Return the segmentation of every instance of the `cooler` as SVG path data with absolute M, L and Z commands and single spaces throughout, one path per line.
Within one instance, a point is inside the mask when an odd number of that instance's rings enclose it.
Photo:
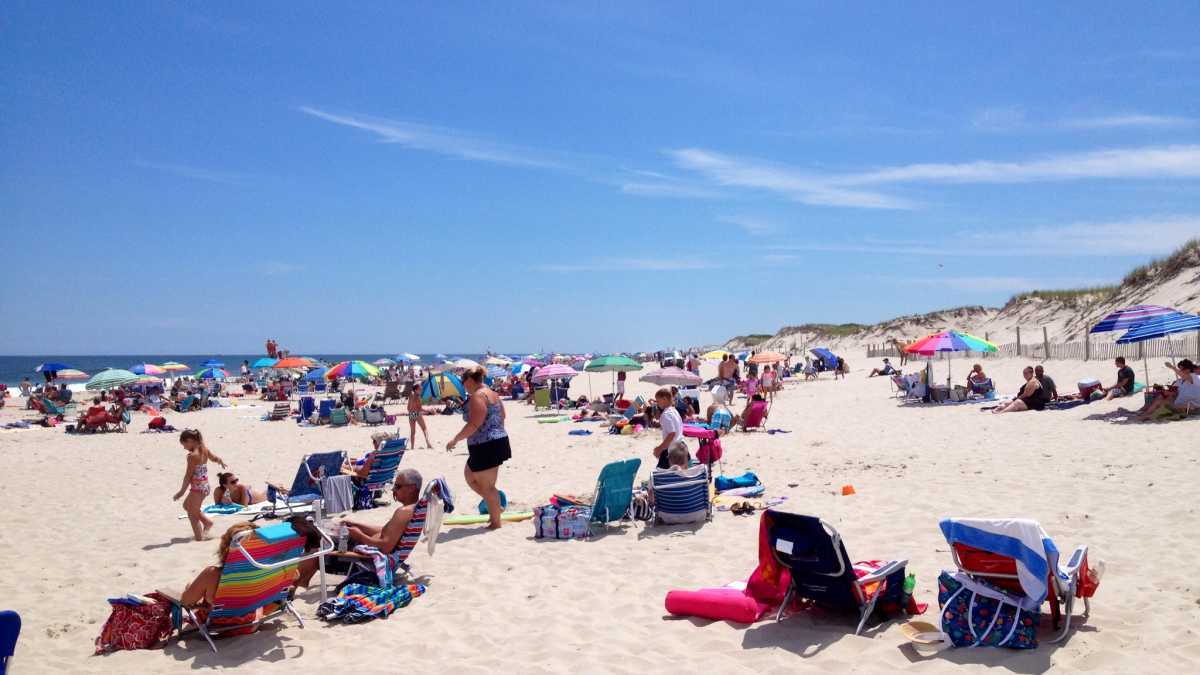
M 1090 397 L 1093 392 L 1098 391 L 1101 387 L 1100 381 L 1093 378 L 1080 380 L 1078 383 L 1078 389 L 1081 397 L 1086 400 Z

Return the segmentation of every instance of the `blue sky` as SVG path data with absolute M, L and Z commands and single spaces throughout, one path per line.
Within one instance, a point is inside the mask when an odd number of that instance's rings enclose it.
M 11 1 L 0 21 L 0 208 L 7 282 L 0 286 L 0 353 L 236 352 L 259 349 L 268 334 L 303 352 L 614 350 L 704 343 L 808 321 L 871 321 L 953 305 L 1001 303 L 1015 291 L 1109 282 L 1200 232 L 1200 15 L 1198 3 L 1013 3 L 984 10 L 955 3 L 754 3 L 734 10 L 726 3 L 355 3 L 353 10 L 327 3 L 54 3 Z

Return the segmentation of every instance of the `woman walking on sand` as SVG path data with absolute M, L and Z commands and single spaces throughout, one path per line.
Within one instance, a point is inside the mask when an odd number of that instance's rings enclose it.
M 187 453 L 186 469 L 180 490 L 174 495 L 173 500 L 177 501 L 186 494 L 183 505 L 189 519 L 195 540 L 201 541 L 214 524 L 202 513 L 203 499 L 211 492 L 206 465 L 210 459 L 226 469 L 226 463 L 208 449 L 199 430 L 187 429 L 180 433 L 179 441 Z
M 501 528 L 501 497 L 496 485 L 500 465 L 512 457 L 508 435 L 504 427 L 505 411 L 502 401 L 498 394 L 484 384 L 485 370 L 480 365 L 463 372 L 462 380 L 469 397 L 464 414 L 465 424 L 462 430 L 447 443 L 446 449 L 451 451 L 460 440 L 466 439 L 468 444 L 468 458 L 464 472 L 466 480 L 471 489 L 483 498 L 487 506 L 489 518 L 489 529 Z

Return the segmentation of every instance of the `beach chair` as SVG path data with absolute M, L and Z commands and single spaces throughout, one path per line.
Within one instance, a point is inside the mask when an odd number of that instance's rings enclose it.
M 386 414 L 382 407 L 374 407 L 370 406 L 363 409 L 362 418 L 364 423 L 371 426 L 376 426 L 381 425 L 385 422 Z
M 391 438 L 383 443 L 378 449 L 372 452 L 371 459 L 371 468 L 360 489 L 361 498 L 356 499 L 356 509 L 367 509 L 381 505 L 376 502 L 377 494 L 393 483 L 399 466 L 406 451 L 406 438 Z
M 235 535 L 223 564 L 212 608 L 206 612 L 182 606 L 173 595 L 159 591 L 180 609 L 192 627 L 181 626 L 179 636 L 195 631 L 201 634 L 215 653 L 217 649 L 211 637 L 223 634 L 241 635 L 254 632 L 264 623 L 288 613 L 303 627 L 303 621 L 291 603 L 299 562 L 324 555 L 332 551 L 332 540 L 324 537 L 320 550 L 304 555 L 304 538 L 297 534 L 290 523 L 280 523 Z
M 656 522 L 664 524 L 680 524 L 704 522 L 712 519 L 712 503 L 710 497 L 709 474 L 707 465 L 698 464 L 682 471 L 673 469 L 655 469 L 651 475 L 651 486 L 654 496 L 654 512 Z
M 397 401 L 401 400 L 401 395 L 399 385 L 399 383 L 395 381 L 388 381 L 385 386 L 383 396 L 385 401 L 395 400 Z
M 345 426 L 350 424 L 350 419 L 348 410 L 344 407 L 339 408 L 334 408 L 330 411 L 329 420 L 330 427 L 336 427 Z
M 610 522 L 623 520 L 626 516 L 633 498 L 633 484 L 641 462 L 639 457 L 610 463 L 604 466 L 599 474 L 591 506 L 592 511 L 591 524 L 605 526 Z
M 311 418 L 316 409 L 316 404 L 315 399 L 311 396 L 302 396 L 299 401 L 299 412 L 297 422 L 307 420 Z
M 335 401 L 331 399 L 324 399 L 320 401 L 318 409 L 318 424 L 330 423 L 330 415 L 335 405 Z
M 14 654 L 21 627 L 21 620 L 17 612 L 10 610 L 0 611 L 0 675 L 5 674 Z
M 1085 609 L 1081 618 L 1086 619 L 1090 613 L 1090 598 L 1099 584 L 1088 577 L 1088 546 L 1078 546 L 1065 565 L 1061 565 L 1058 549 L 1037 521 L 1028 519 L 997 519 L 949 518 L 938 523 L 951 549 L 952 557 L 958 570 L 972 578 L 1002 589 L 1015 598 L 1020 608 L 1036 612 L 1044 602 L 1050 602 L 1053 627 L 1061 630 L 1050 642 L 1058 642 L 1065 638 L 1070 628 L 1075 597 L 1082 597 Z
M 70 415 L 72 406 L 69 404 L 62 404 L 43 398 L 42 401 L 44 413 L 51 416 L 57 417 L 61 419 Z
M 291 410 L 289 402 L 283 401 L 274 404 L 272 411 L 262 419 L 268 421 L 280 421 L 288 418 Z
M 176 412 L 189 412 L 200 407 L 199 399 L 194 395 L 190 395 L 176 405 Z
M 301 504 L 310 503 L 322 497 L 320 489 L 320 480 L 325 477 L 340 475 L 342 468 L 346 461 L 346 453 L 342 451 L 331 451 L 322 453 L 316 453 L 304 456 L 294 478 L 287 500 L 287 504 Z
M 860 617 L 854 635 L 860 634 L 867 620 L 879 605 L 898 606 L 902 599 L 907 560 L 899 560 L 852 563 L 836 529 L 818 518 L 768 509 L 765 513 L 770 549 L 778 562 L 790 572 L 790 584 L 775 620 L 780 621 L 793 603 L 802 606 L 813 605 L 830 609 L 856 612 Z
M 536 410 L 542 408 L 550 409 L 551 407 L 550 388 L 542 388 L 534 390 L 534 409 Z
M 327 387 L 326 383 L 322 382 L 318 382 L 315 386 L 315 393 L 324 393 L 327 391 Z
M 750 410 L 742 421 L 741 427 L 742 431 L 747 431 L 764 428 L 767 415 L 768 405 L 766 401 L 756 401 L 751 404 Z

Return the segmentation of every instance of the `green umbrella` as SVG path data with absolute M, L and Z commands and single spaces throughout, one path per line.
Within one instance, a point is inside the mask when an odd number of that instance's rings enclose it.
M 608 355 L 595 358 L 586 363 L 584 370 L 590 372 L 625 372 L 641 370 L 643 366 L 638 362 L 628 357 L 621 355 Z
M 88 381 L 84 387 L 88 390 L 104 390 L 132 383 L 138 380 L 139 376 L 127 370 L 119 369 L 108 369 L 97 374 Z

